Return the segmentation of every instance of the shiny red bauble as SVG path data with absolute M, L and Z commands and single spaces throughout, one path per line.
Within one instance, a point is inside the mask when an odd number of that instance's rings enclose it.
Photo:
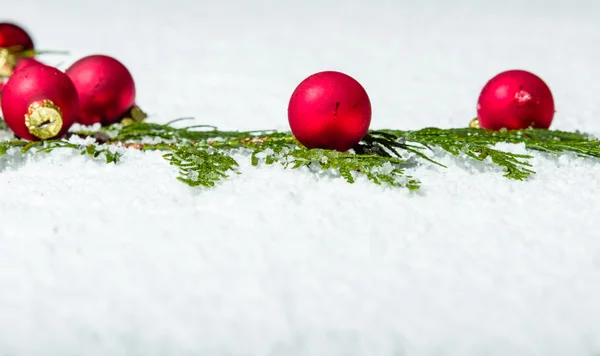
M 15 134 L 21 138 L 32 141 L 56 138 L 60 138 L 70 127 L 74 123 L 78 110 L 78 98 L 76 90 L 68 76 L 56 68 L 44 65 L 32 65 L 13 74 L 3 88 L 1 99 L 1 106 L 4 119 L 7 125 Z
M 368 131 L 371 119 L 371 104 L 367 93 L 360 83 L 346 74 L 334 71 L 325 71 L 311 75 L 299 84 L 292 94 L 288 108 L 288 119 L 292 132 L 298 141 L 308 148 L 334 149 L 340 151 L 346 151 L 358 144 Z
M 23 29 L 15 24 L 9 23 L 0 23 L 0 48 L 8 49 L 12 52 L 19 52 L 34 49 L 34 45 L 32 40 L 29 34 Z
M 548 129 L 552 122 L 555 111 L 554 101 L 551 91 L 544 81 L 534 74 L 521 70 L 510 70 L 498 74 L 485 85 L 480 95 L 477 106 L 477 115 L 481 128 L 493 130 L 499 130 L 503 128 L 510 130 L 526 129 L 530 127 Z
M 136 91 L 134 81 L 128 69 L 119 61 L 111 57 L 103 55 L 93 55 L 80 59 L 66 70 L 66 74 L 70 77 L 78 93 L 80 106 L 77 122 L 86 125 L 98 123 L 109 125 L 119 120 L 134 104 Z

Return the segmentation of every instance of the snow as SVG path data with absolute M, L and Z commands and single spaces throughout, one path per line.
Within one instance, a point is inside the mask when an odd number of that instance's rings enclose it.
M 13 151 L 0 159 L 0 355 L 21 355 L 545 355 L 591 356 L 600 354 L 600 165 L 597 160 L 536 154 L 533 163 L 537 174 L 526 182 L 508 181 L 495 166 L 437 152 L 436 157 L 450 168 L 424 164 L 409 171 L 424 183 L 420 192 L 376 186 L 360 178 L 353 186 L 327 174 L 313 174 L 307 169 L 286 172 L 277 166 L 251 167 L 247 153 L 237 154 L 241 172 L 212 189 L 190 188 L 175 179 L 177 171 L 156 152 L 127 151 L 119 165 L 108 165 L 66 150 L 24 158 Z M 2 4 L 3 16 L 28 26 L 40 49 L 71 50 L 70 57 L 46 56 L 46 62 L 66 66 L 84 54 L 103 53 L 118 57 L 130 67 L 138 85 L 138 102 L 158 123 L 193 114 L 198 124 L 212 124 L 224 129 L 287 129 L 286 110 L 290 93 L 303 78 L 317 71 L 335 68 L 352 75 L 366 87 L 373 104 L 373 128 L 465 127 L 474 115 L 478 91 L 495 73 L 512 68 L 529 69 L 542 77 L 552 88 L 558 108 L 553 128 L 600 133 L 600 50 L 600 2 L 545 0 L 487 2 L 471 0 L 369 1 L 182 0 L 24 1 Z M 502 149 L 525 153 L 523 146 L 501 145 Z

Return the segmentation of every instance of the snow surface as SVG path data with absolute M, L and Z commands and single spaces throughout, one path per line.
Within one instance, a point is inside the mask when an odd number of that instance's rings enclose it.
M 526 182 L 507 181 L 494 166 L 438 154 L 449 170 L 424 164 L 410 171 L 424 183 L 419 193 L 376 186 L 360 179 L 354 186 L 335 178 L 273 167 L 251 168 L 247 156 L 238 156 L 243 172 L 211 189 L 192 189 L 174 180 L 177 172 L 157 153 L 127 152 L 120 165 L 105 165 L 66 150 L 45 156 L 24 158 L 12 152 L 0 159 L 0 355 L 370 355 L 533 355 L 598 356 L 600 347 L 600 163 L 567 155 L 556 157 L 536 154 L 533 162 L 538 174 Z M 484 1 L 432 0 L 296 1 L 103 0 L 3 1 L 2 16 L 28 26 L 40 48 L 71 50 L 69 58 L 46 56 L 44 61 L 64 67 L 81 56 L 96 53 L 111 54 L 128 64 L 138 84 L 138 102 L 158 123 L 185 116 L 226 129 L 287 129 L 286 109 L 290 93 L 302 79 L 313 72 L 329 69 L 344 71 L 359 80 L 370 94 L 374 111 L 372 128 L 463 127 L 475 114 L 475 103 L 482 85 L 497 72 L 514 68 L 530 69 L 546 80 L 554 92 L 558 110 L 553 128 L 600 133 L 600 3 L 596 1 L 523 0 Z M 502 146 L 523 153 L 523 146 Z

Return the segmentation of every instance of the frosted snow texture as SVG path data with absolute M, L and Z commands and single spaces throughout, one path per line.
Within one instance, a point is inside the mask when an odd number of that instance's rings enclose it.
M 533 161 L 538 174 L 526 182 L 507 181 L 495 167 L 437 153 L 448 169 L 423 164 L 412 172 L 423 181 L 423 190 L 417 194 L 372 185 L 361 179 L 351 186 L 340 179 L 271 167 L 251 169 L 248 156 L 238 156 L 243 173 L 209 190 L 189 188 L 175 180 L 176 171 L 156 153 L 127 152 L 118 166 L 102 164 L 67 151 L 57 151 L 46 157 L 23 158 L 13 152 L 0 159 L 0 355 L 370 355 L 448 355 L 591 356 L 600 355 L 600 163 L 567 155 L 556 158 L 538 154 Z M 199 123 L 219 125 L 223 129 L 287 128 L 286 112 L 288 97 L 303 77 L 327 68 L 347 72 L 364 84 L 373 102 L 373 128 L 461 127 L 473 117 L 478 93 L 488 78 L 505 69 L 529 69 L 547 80 L 558 104 L 554 128 L 600 133 L 600 4 L 596 1 L 400 1 L 244 1 L 152 0 L 58 1 L 25 0 L 2 3 L 2 16 L 28 26 L 40 49 L 72 50 L 62 67 L 87 54 L 106 53 L 125 61 L 138 83 L 138 101 L 158 123 L 193 114 Z M 44 61 L 56 65 L 65 58 L 46 56 Z M 524 153 L 521 146 L 501 147 Z

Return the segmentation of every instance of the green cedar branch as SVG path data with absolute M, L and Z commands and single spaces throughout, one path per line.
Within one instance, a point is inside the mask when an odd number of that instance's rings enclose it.
M 427 162 L 444 167 L 441 163 L 435 160 L 432 149 L 437 147 L 455 156 L 463 154 L 468 157 L 480 161 L 488 160 L 503 169 L 507 178 L 522 180 L 535 173 L 530 162 L 531 155 L 506 152 L 494 146 L 499 143 L 524 144 L 527 149 L 552 154 L 570 152 L 582 157 L 600 158 L 600 141 L 582 133 L 534 129 L 507 131 L 493 131 L 471 128 L 446 129 L 428 128 L 412 131 L 388 130 L 372 130 L 353 150 L 344 153 L 318 149 L 307 149 L 297 142 L 291 133 L 272 130 L 242 131 L 221 131 L 212 126 L 201 125 L 178 128 L 173 126 L 183 118 L 163 125 L 145 122 L 137 122 L 124 126 L 118 124 L 102 128 L 98 131 L 79 131 L 72 134 L 82 137 L 94 137 L 99 145 L 81 145 L 59 140 L 29 143 L 24 141 L 0 142 L 0 156 L 12 147 L 20 147 L 23 154 L 34 148 L 39 152 L 47 152 L 59 148 L 79 149 L 81 153 L 94 157 L 104 156 L 107 162 L 118 162 L 120 155 L 108 149 L 109 145 L 115 145 L 142 150 L 170 151 L 163 157 L 180 169 L 178 179 L 188 185 L 210 187 L 233 172 L 237 173 L 238 164 L 232 156 L 233 150 L 242 149 L 251 151 L 251 163 L 255 166 L 262 162 L 269 164 L 280 163 L 284 168 L 295 169 L 300 167 L 337 171 L 348 183 L 353 183 L 357 175 L 363 175 L 374 183 L 416 189 L 421 185 L 418 180 L 404 173 L 408 166 L 407 160 Z
M 373 154 L 366 154 L 344 153 L 331 150 L 315 149 L 308 149 L 288 144 L 282 144 L 276 140 L 265 140 L 260 146 L 255 148 L 251 155 L 251 164 L 256 167 L 261 161 L 268 165 L 277 162 L 285 168 L 296 169 L 302 167 L 307 167 L 324 171 L 332 170 L 336 171 L 349 183 L 355 183 L 355 175 L 363 175 L 372 182 L 379 185 L 384 183 L 394 187 L 405 187 L 412 190 L 420 188 L 420 182 L 411 176 L 405 176 L 404 168 L 408 163 L 398 158 L 384 156 Z
M 498 143 L 524 144 L 527 149 L 554 154 L 569 152 L 575 153 L 582 157 L 589 157 L 600 158 L 600 141 L 596 140 L 585 134 L 552 130 L 532 129 L 509 131 L 505 130 L 495 131 L 471 128 L 446 129 L 432 128 L 425 128 L 420 130 L 412 131 L 384 130 L 370 132 L 366 142 L 372 146 L 378 143 L 389 150 L 389 146 L 400 148 L 413 153 L 426 160 L 433 161 L 430 157 L 424 157 L 423 148 L 439 147 L 449 153 L 456 156 L 462 153 L 471 158 L 482 161 L 489 157 L 493 163 L 503 168 L 507 178 L 522 180 L 535 173 L 527 160 L 533 157 L 529 155 L 506 152 L 491 147 Z M 407 143 L 419 144 L 421 147 L 412 146 Z
M 86 155 L 93 158 L 103 157 L 106 163 L 116 163 L 120 161 L 121 153 L 111 151 L 108 147 L 99 147 L 95 145 L 80 145 L 62 140 L 53 140 L 29 142 L 21 140 L 14 140 L 12 141 L 4 141 L 0 142 L 0 156 L 4 155 L 12 148 L 19 148 L 21 154 L 26 154 L 31 152 L 37 154 L 50 152 L 56 149 L 63 148 L 79 150 L 81 155 Z

